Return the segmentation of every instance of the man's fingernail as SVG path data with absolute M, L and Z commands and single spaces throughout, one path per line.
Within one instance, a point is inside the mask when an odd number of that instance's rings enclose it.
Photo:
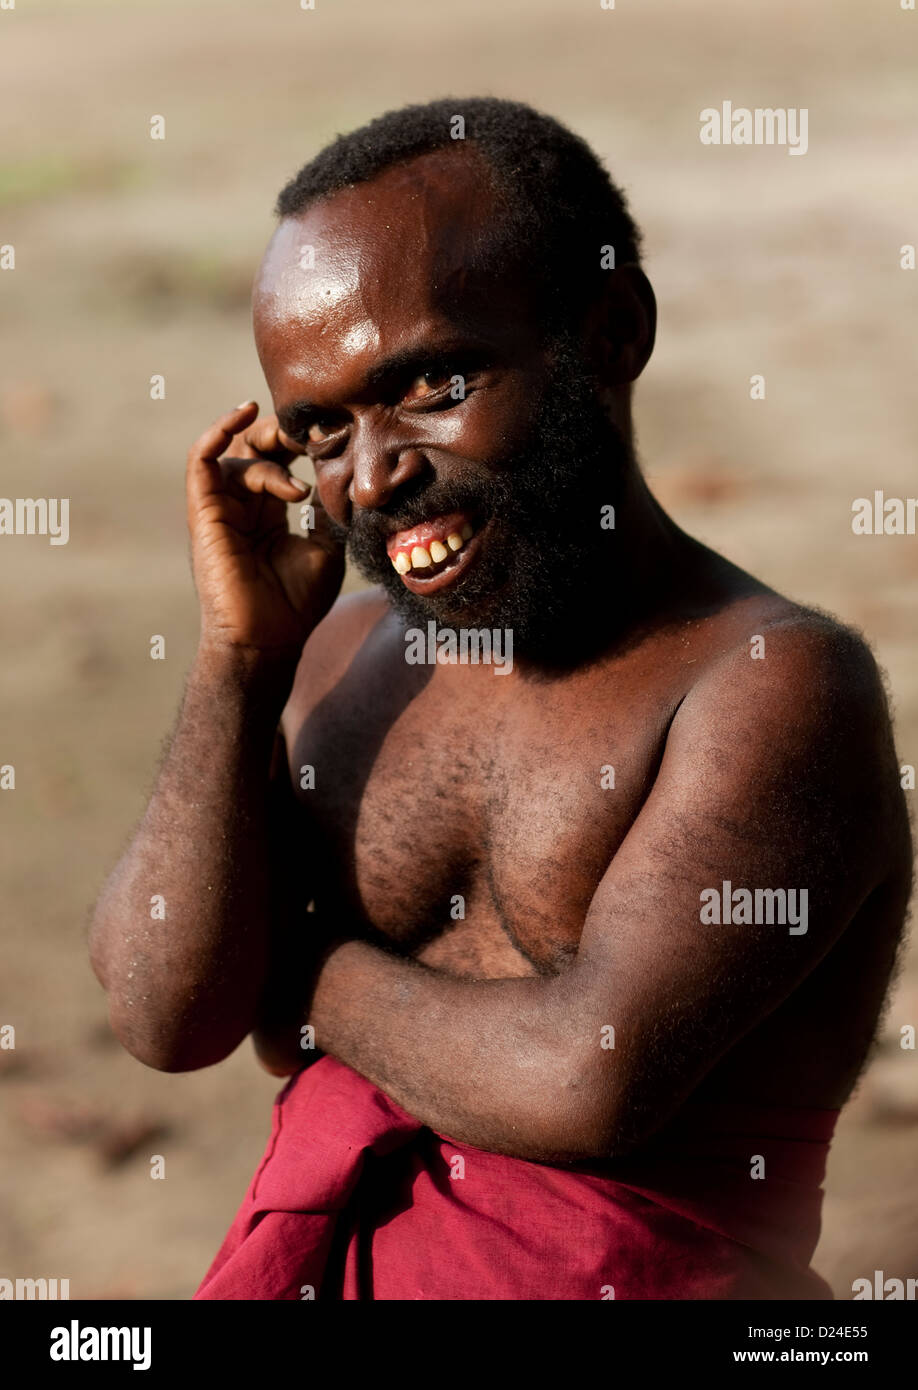
M 236 410 L 240 410 L 244 408 L 249 407 L 256 404 L 255 399 L 251 399 L 242 402 L 238 404 L 235 408 Z
M 291 475 L 290 481 L 302 490 L 305 491 L 309 491 L 312 485 L 305 483 Z

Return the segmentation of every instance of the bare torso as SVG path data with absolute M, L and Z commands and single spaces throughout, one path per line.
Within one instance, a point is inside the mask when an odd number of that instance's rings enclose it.
M 362 594 L 339 607 L 306 652 L 285 720 L 292 786 L 298 789 L 303 766 L 315 768 L 315 789 L 298 791 L 304 841 L 314 847 L 308 874 L 316 911 L 353 934 L 390 942 L 397 950 L 454 975 L 487 978 L 558 973 L 572 960 L 592 897 L 652 787 L 674 712 L 706 667 L 726 650 L 801 613 L 787 601 L 712 557 L 711 573 L 685 591 L 669 614 L 631 647 L 567 674 L 538 680 L 499 676 L 488 666 L 409 666 L 402 633 L 378 593 Z M 699 1098 L 835 1108 L 848 1098 L 873 1036 L 892 966 L 909 872 L 907 853 L 893 852 L 887 870 L 836 944 L 790 997 L 720 1059 L 696 1093 Z M 901 841 L 901 826 L 888 826 L 889 844 Z

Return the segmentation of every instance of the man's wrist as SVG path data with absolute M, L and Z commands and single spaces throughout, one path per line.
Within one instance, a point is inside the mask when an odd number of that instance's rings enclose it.
M 191 680 L 195 683 L 264 694 L 265 698 L 279 700 L 281 709 L 291 690 L 302 648 L 260 648 L 220 643 L 202 634 L 191 671 Z

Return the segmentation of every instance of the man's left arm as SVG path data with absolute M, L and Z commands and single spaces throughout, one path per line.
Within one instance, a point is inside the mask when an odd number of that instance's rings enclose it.
M 817 965 L 885 874 L 891 849 L 883 826 L 897 783 L 882 690 L 870 653 L 846 630 L 806 619 L 766 631 L 764 660 L 751 659 L 748 645 L 724 658 L 688 694 L 674 718 L 654 786 L 595 892 L 572 967 L 555 977 L 468 981 L 354 940 L 326 952 L 305 1017 L 315 1027 L 317 1046 L 351 1066 L 434 1130 L 475 1146 L 538 1161 L 573 1161 L 623 1153 L 663 1124 L 727 1050 L 779 1005 Z M 739 890 L 769 890 L 773 924 L 727 921 L 713 911 L 726 883 Z

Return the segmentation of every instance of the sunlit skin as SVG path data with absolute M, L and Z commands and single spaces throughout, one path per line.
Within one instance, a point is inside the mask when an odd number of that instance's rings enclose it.
M 498 472 L 525 443 L 535 400 L 545 384 L 548 350 L 539 337 L 526 271 L 494 278 L 467 269 L 472 243 L 494 200 L 472 159 L 471 190 L 455 180 L 455 157 L 439 153 L 389 173 L 385 184 L 412 221 L 395 235 L 379 236 L 376 185 L 360 186 L 334 199 L 347 219 L 330 224 L 322 206 L 281 225 L 265 257 L 254 295 L 256 338 L 289 457 L 305 449 L 315 466 L 322 503 L 335 521 L 347 526 L 354 509 L 371 511 L 397 501 L 404 492 L 429 480 Z M 653 299 L 642 304 L 625 271 L 610 291 L 610 301 L 627 301 L 638 322 L 635 340 L 614 348 L 597 333 L 597 355 L 606 374 L 602 386 L 610 416 L 626 436 L 630 433 L 630 382 L 643 365 L 653 343 Z M 415 593 L 441 593 L 442 617 L 453 618 L 444 584 L 414 570 L 401 581 Z M 454 579 L 488 539 L 487 525 L 476 534 L 450 564 Z M 632 512 L 653 528 L 656 507 L 634 478 Z M 300 265 L 303 247 L 312 248 L 316 269 L 305 274 Z M 458 403 L 449 392 L 457 372 L 462 378 L 465 399 Z M 644 553 L 639 543 L 633 547 L 636 562 Z M 556 447 L 563 452 L 567 441 L 559 434 Z
M 657 505 L 636 470 L 618 480 L 617 581 L 581 597 L 599 632 L 599 658 L 556 669 L 528 654 L 501 680 L 486 666 L 407 666 L 402 626 L 379 589 L 336 600 L 344 561 L 322 511 L 343 527 L 444 482 L 498 476 L 525 440 L 550 364 L 523 266 L 497 279 L 468 270 L 472 239 L 488 232 L 495 207 L 475 155 L 449 149 L 325 199 L 277 229 L 255 284 L 255 335 L 275 413 L 260 416 L 254 403 L 229 412 L 191 448 L 188 470 L 189 519 L 202 637 L 175 737 L 143 823 L 99 900 L 92 954 L 122 1044 L 150 1066 L 179 1071 L 219 1061 L 251 1032 L 262 1064 L 279 1076 L 304 1066 L 300 1025 L 313 1023 L 318 1048 L 346 1062 L 443 1135 L 508 1154 L 557 1163 L 620 1154 L 644 1143 L 688 1098 L 835 1108 L 845 1101 L 863 1064 L 885 992 L 909 888 L 909 836 L 881 685 L 865 645 L 841 625 L 794 605 L 685 535 Z M 626 439 L 631 439 L 631 391 L 654 346 L 654 299 L 641 272 L 621 267 L 580 329 L 596 397 Z M 700 923 L 700 893 L 726 879 L 737 886 L 808 889 L 809 929 Z M 286 503 L 305 499 L 303 454 L 316 468 L 318 524 L 310 538 L 286 534 Z M 471 621 L 450 578 L 430 590 L 415 572 L 401 576 L 443 616 Z M 467 574 L 501 541 L 500 522 L 486 518 L 468 545 Z M 170 905 L 166 924 L 140 925 L 153 880 Z M 462 402 L 442 393 L 455 362 L 470 386 Z M 315 271 L 299 266 L 304 245 L 315 247 Z M 599 1046 L 606 1025 L 615 1025 L 615 1051 Z M 752 659 L 753 636 L 764 637 L 764 660 Z M 315 787 L 301 787 L 302 768 L 315 769 Z

